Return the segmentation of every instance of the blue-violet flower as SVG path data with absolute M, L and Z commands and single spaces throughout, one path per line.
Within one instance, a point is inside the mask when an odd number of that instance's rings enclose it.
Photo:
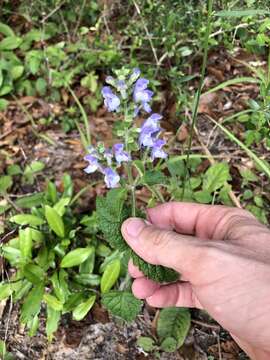
M 120 105 L 120 101 L 119 97 L 114 94 L 109 86 L 104 86 L 102 89 L 102 94 L 104 98 L 104 103 L 107 108 L 109 112 L 117 111 Z

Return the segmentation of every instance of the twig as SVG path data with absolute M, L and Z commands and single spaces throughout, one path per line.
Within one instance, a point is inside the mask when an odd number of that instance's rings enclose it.
M 137 12 L 140 17 L 145 31 L 149 42 L 156 62 L 157 67 L 158 65 L 159 67 L 159 61 L 158 59 L 156 50 L 152 41 L 152 39 L 147 27 L 141 14 L 140 8 L 139 7 L 135 0 L 132 0 L 133 3 Z
M 65 0 L 63 1 L 54 9 L 47 15 L 41 20 L 41 23 L 43 23 L 56 13 L 64 4 L 65 2 Z
M 219 331 L 221 329 L 219 325 L 209 324 L 202 321 L 197 320 L 193 320 L 193 319 L 191 320 L 194 324 L 207 328 L 217 331 Z
M 80 25 L 82 18 L 84 9 L 86 4 L 86 0 L 84 0 L 82 6 L 81 5 L 81 10 L 79 15 L 78 20 L 75 27 L 73 32 L 73 36 L 75 36 Z
M 16 211 L 22 213 L 21 207 L 20 209 L 13 201 L 12 201 L 8 195 L 4 195 L 4 199 L 13 207 L 14 207 Z

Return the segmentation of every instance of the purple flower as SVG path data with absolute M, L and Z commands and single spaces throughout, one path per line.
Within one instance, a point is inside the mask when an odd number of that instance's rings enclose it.
M 117 83 L 117 88 L 120 92 L 121 89 L 122 91 L 127 89 L 127 85 L 124 80 L 118 80 Z
M 114 94 L 109 86 L 106 86 L 102 88 L 102 94 L 104 98 L 104 103 L 107 108 L 109 112 L 117 111 L 120 105 L 120 101 L 119 97 Z
M 108 167 L 108 168 L 103 169 L 104 176 L 105 174 L 104 180 L 108 188 L 114 188 L 118 186 L 120 180 L 120 176 L 112 169 Z
M 131 160 L 129 155 L 128 152 L 124 151 L 124 144 L 118 143 L 120 144 L 115 144 L 113 148 L 114 150 L 116 160 L 118 164 L 121 164 L 121 162 L 127 162 Z
M 132 83 L 136 81 L 139 77 L 141 73 L 140 69 L 136 68 L 134 68 L 132 74 L 130 76 L 130 82 Z
M 153 161 L 156 158 L 161 158 L 163 159 L 167 157 L 167 156 L 166 152 L 161 148 L 165 145 L 165 141 L 161 139 L 157 139 L 154 143 L 154 144 L 152 148 L 151 157 Z
M 89 162 L 89 165 L 83 170 L 88 174 L 92 173 L 94 172 L 100 168 L 100 165 L 97 158 L 94 156 L 90 154 L 87 154 L 84 158 L 84 160 Z
M 108 165 L 110 166 L 112 162 L 113 154 L 111 150 L 110 149 L 106 149 L 104 152 L 104 157 L 106 160 Z
M 149 80 L 142 78 L 141 78 L 136 81 L 133 94 L 133 98 L 135 103 L 141 103 L 142 106 L 144 110 L 148 113 L 152 112 L 151 111 L 151 108 L 149 104 L 147 104 L 151 101 L 153 94 L 153 92 L 152 91 L 147 89 L 148 83 L 149 85 Z
M 160 126 L 159 125 L 159 121 L 162 117 L 160 114 L 154 113 L 144 122 L 141 128 L 141 130 L 139 138 L 139 142 L 140 146 L 151 147 L 153 146 L 157 136 L 161 130 Z
M 149 128 L 149 127 L 153 129 L 154 132 L 154 129 L 160 129 L 158 121 L 162 119 L 162 117 L 161 115 L 157 113 L 153 113 L 150 117 L 146 119 L 146 120 L 143 124 L 141 129 Z

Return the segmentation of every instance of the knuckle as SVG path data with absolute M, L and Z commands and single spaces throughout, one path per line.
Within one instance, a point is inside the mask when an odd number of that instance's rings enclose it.
M 170 240 L 172 235 L 171 232 L 164 230 L 157 230 L 153 233 L 152 238 L 153 245 L 158 246 L 163 246 L 161 247 L 168 245 L 168 244 Z

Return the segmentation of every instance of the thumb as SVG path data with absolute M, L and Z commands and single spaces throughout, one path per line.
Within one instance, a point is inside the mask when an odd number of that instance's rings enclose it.
M 202 252 L 204 247 L 200 246 L 201 241 L 193 237 L 179 234 L 173 231 L 163 230 L 139 218 L 130 218 L 123 223 L 122 228 L 122 233 L 124 238 L 131 248 L 142 258 L 149 263 L 169 267 L 183 274 L 188 275 L 198 264 L 199 259 L 203 256 Z

